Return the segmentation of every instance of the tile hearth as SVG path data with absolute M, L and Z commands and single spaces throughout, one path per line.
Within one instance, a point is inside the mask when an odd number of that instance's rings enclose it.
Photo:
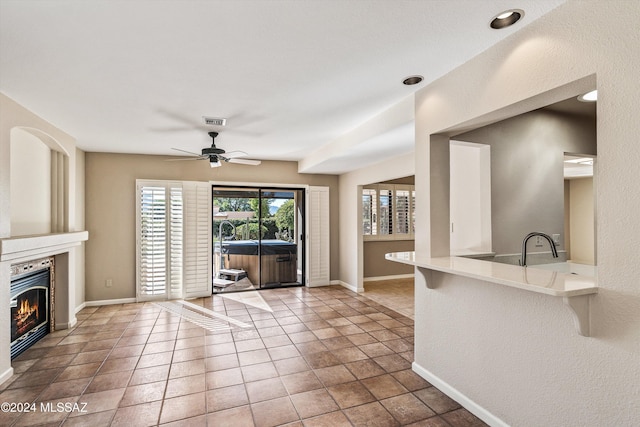
M 217 313 L 217 319 L 232 318 L 225 328 L 204 329 L 176 313 L 167 311 L 152 303 L 129 304 L 86 308 L 79 313 L 77 327 L 52 333 L 14 360 L 15 375 L 0 386 L 0 402 L 26 403 L 37 410 L 28 413 L 0 412 L 0 425 L 101 426 L 189 425 L 194 426 L 350 426 L 354 425 L 481 426 L 482 422 L 412 371 L 413 349 L 413 320 L 364 297 L 341 287 L 274 289 L 231 296 L 220 295 L 189 301 Z

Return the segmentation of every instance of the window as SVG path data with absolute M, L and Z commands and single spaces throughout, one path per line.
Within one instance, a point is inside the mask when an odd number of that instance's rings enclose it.
M 362 206 L 362 232 L 365 240 L 394 240 L 413 239 L 414 233 L 415 203 L 415 191 L 413 185 L 394 185 L 376 184 L 365 186 L 362 190 L 361 196 Z

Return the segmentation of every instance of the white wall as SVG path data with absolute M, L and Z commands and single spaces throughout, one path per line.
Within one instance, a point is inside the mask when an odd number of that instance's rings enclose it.
M 636 30 L 640 16 L 640 2 L 630 1 L 570 1 L 416 93 L 416 145 L 417 229 L 416 250 L 419 255 L 445 256 L 448 252 L 448 182 L 442 178 L 448 166 L 447 132 L 474 128 L 556 102 L 597 86 L 599 93 L 597 112 L 598 165 L 597 206 L 598 237 L 597 241 L 599 293 L 591 299 L 592 337 L 578 336 L 570 315 L 560 299 L 457 276 L 433 273 L 435 289 L 426 289 L 423 277 L 416 275 L 416 328 L 414 369 L 441 379 L 449 388 L 465 398 L 465 404 L 494 424 L 504 423 L 516 426 L 640 426 L 640 297 L 638 251 L 640 244 L 640 199 L 637 166 L 640 162 L 640 121 L 637 116 L 640 105 L 640 87 L 637 75 L 640 68 L 640 33 Z
M 14 129 L 11 133 L 11 150 L 10 155 L 11 173 L 10 180 L 11 228 L 13 236 L 44 234 L 51 233 L 51 149 L 35 136 L 21 129 Z
M 456 250 L 467 249 L 488 252 L 492 251 L 491 226 L 491 194 L 490 145 L 478 144 L 452 140 L 450 144 L 450 203 L 451 229 L 450 248 L 453 254 Z

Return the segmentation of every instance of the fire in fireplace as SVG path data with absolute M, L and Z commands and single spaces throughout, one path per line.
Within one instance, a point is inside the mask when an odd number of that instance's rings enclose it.
M 49 261 L 45 267 L 17 275 L 12 278 L 10 306 L 11 310 L 11 359 L 16 357 L 37 341 L 50 332 L 51 292 L 51 272 L 50 265 Z
M 47 303 L 47 299 L 48 288 L 42 287 L 34 287 L 19 295 L 16 299 L 16 307 L 11 307 L 11 316 L 12 320 L 11 329 L 11 340 L 13 342 L 20 338 L 38 326 L 47 323 L 47 309 L 39 310 L 39 307 L 46 307 Z

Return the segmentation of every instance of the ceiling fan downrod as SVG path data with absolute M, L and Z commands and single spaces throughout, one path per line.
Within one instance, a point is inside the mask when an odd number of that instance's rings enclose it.
M 202 149 L 202 156 L 207 156 L 223 154 L 225 153 L 225 150 L 217 148 L 215 145 L 215 139 L 218 135 L 218 133 L 216 132 L 209 132 L 208 134 L 212 139 L 212 143 L 211 147 L 205 148 Z

